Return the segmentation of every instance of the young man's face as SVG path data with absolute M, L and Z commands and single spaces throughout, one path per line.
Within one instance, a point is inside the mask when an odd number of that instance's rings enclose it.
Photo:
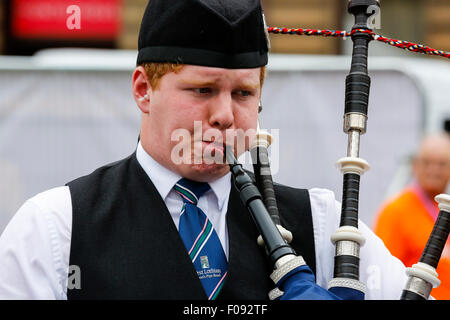
M 166 167 L 189 179 L 200 181 L 212 181 L 226 174 L 230 168 L 223 161 L 223 149 L 222 142 L 242 149 L 243 140 L 238 141 L 226 137 L 233 137 L 237 130 L 250 135 L 256 129 L 258 109 L 258 104 L 261 92 L 260 83 L 260 68 L 250 69 L 226 69 L 186 65 L 177 73 L 171 72 L 163 76 L 156 91 L 149 86 L 146 90 L 140 89 L 134 84 L 135 94 L 147 93 L 149 99 L 139 105 L 143 113 L 143 117 L 141 129 L 141 139 L 143 147 L 153 158 Z M 138 67 L 133 78 L 134 83 L 139 81 L 139 74 Z M 211 144 L 214 139 L 218 145 Z M 244 147 L 248 147 L 247 139 Z

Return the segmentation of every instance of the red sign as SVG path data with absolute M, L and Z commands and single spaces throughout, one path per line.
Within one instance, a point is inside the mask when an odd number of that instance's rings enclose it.
M 18 38 L 39 39 L 73 39 L 86 40 L 91 39 L 112 40 L 116 38 L 119 33 L 121 25 L 121 9 L 122 5 L 121 0 L 13 0 L 11 13 L 12 29 L 12 35 Z

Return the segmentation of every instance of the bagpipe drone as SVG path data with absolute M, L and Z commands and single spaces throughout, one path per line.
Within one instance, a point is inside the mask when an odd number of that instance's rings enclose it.
M 293 300 L 364 300 L 366 287 L 359 279 L 360 247 L 364 245 L 365 240 L 358 228 L 358 218 L 359 188 L 361 175 L 369 169 L 369 163 L 359 157 L 360 137 L 366 132 L 371 79 L 368 74 L 368 49 L 370 41 L 375 40 L 414 52 L 450 58 L 449 53 L 409 42 L 389 39 L 375 34 L 368 25 L 374 9 L 380 10 L 379 0 L 349 0 L 348 5 L 348 12 L 354 16 L 355 22 L 351 32 L 327 30 L 297 29 L 266 27 L 269 33 L 279 34 L 351 37 L 353 45 L 351 68 L 346 80 L 344 123 L 344 131 L 348 136 L 347 156 L 338 160 L 337 165 L 343 175 L 343 188 L 340 226 L 332 236 L 331 240 L 335 246 L 334 275 L 328 284 L 328 289 L 323 288 L 315 283 L 315 276 L 302 257 L 298 255 L 289 244 L 292 239 L 292 234 L 281 226 L 269 163 L 268 148 L 271 143 L 271 135 L 264 131 L 258 130 L 254 144 L 250 148 L 254 166 L 255 183 L 235 157 L 234 152 L 231 148 L 226 148 L 226 156 L 233 178 L 234 185 L 240 193 L 241 200 L 248 209 L 260 234 L 258 243 L 264 246 L 273 270 L 271 277 L 277 287 L 269 293 L 270 299 Z M 404 300 L 428 299 L 432 288 L 440 285 L 436 269 L 448 237 L 450 226 L 450 195 L 438 195 L 435 200 L 439 203 L 440 212 L 419 262 L 406 271 L 409 278 L 400 298 Z

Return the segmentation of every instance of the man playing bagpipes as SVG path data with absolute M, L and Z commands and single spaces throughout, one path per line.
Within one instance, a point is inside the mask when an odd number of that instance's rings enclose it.
M 127 158 L 102 167 L 61 187 L 45 191 L 26 201 L 13 218 L 0 238 L 0 299 L 266 299 L 276 285 L 270 277 L 273 267 L 266 257 L 265 248 L 257 243 L 259 233 L 232 180 L 229 165 L 222 161 L 211 161 L 225 158 L 225 146 L 233 144 L 237 131 L 256 130 L 259 104 L 268 56 L 268 40 L 259 0 L 151 0 L 144 14 L 140 32 L 137 65 L 132 77 L 132 91 L 141 115 L 140 139 L 135 152 Z M 329 283 L 333 278 L 335 247 L 330 238 L 340 226 L 341 206 L 331 191 L 317 188 L 308 190 L 274 184 L 281 223 L 292 235 L 291 247 L 310 269 L 313 277 L 312 287 L 327 291 Z M 407 279 L 404 265 L 388 251 L 379 238 L 363 223 L 359 222 L 359 231 L 366 241 L 360 250 L 359 280 L 366 284 L 365 299 L 399 299 Z M 248 149 L 251 143 L 249 138 L 243 145 Z M 304 299 L 321 298 L 315 295 Z

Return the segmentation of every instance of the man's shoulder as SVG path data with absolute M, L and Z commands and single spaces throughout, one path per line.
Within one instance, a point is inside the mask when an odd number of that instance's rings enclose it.
M 285 191 L 298 193 L 299 192 L 309 196 L 310 199 L 318 200 L 323 201 L 335 201 L 335 196 L 334 192 L 328 189 L 315 187 L 313 188 L 305 188 L 292 186 L 290 185 L 282 184 L 275 182 L 274 183 L 274 188 L 277 189 L 277 188 L 281 191 Z
M 401 209 L 402 212 L 407 206 L 415 206 L 415 202 L 419 200 L 415 193 L 410 189 L 412 188 L 406 188 L 404 189 L 385 200 L 382 211 L 388 210 L 392 210 Z
M 309 194 L 311 198 L 322 199 L 328 201 L 333 201 L 333 202 L 337 201 L 335 195 L 335 193 L 331 190 L 324 188 L 320 188 L 314 187 L 316 188 L 312 188 L 308 189 Z
M 292 191 L 298 191 L 307 192 L 308 190 L 308 189 L 300 187 L 295 187 L 290 185 L 284 184 L 277 182 L 273 182 L 274 188 L 282 189 Z
M 274 181 L 273 184 L 277 196 L 283 195 L 284 193 L 288 193 L 288 195 L 294 193 L 298 194 L 301 193 L 307 196 L 309 196 L 310 200 L 319 201 L 323 202 L 324 201 L 328 202 L 331 201 L 335 202 L 335 196 L 334 192 L 328 189 L 315 187 L 313 188 L 304 188 L 285 184 Z M 253 172 L 246 170 L 249 175 L 255 184 L 255 177 Z
M 116 176 L 117 172 L 127 165 L 130 160 L 135 157 L 135 153 L 134 153 L 123 159 L 112 162 L 101 166 L 92 171 L 91 173 L 83 175 L 70 181 L 65 185 L 69 186 L 81 183 L 88 183 L 94 179 L 103 178 L 106 176 L 112 176 L 112 177 Z
M 55 187 L 39 193 L 32 197 L 27 200 L 27 202 L 32 204 L 38 208 L 42 210 L 48 211 L 59 212 L 65 209 L 68 203 L 70 203 L 70 192 L 68 186 L 62 186 L 58 187 Z
M 281 201 L 286 201 L 287 199 L 294 202 L 301 201 L 307 201 L 313 213 L 317 211 L 327 211 L 331 209 L 334 213 L 337 203 L 334 192 L 328 189 L 315 187 L 313 188 L 306 188 L 296 187 L 284 184 L 274 183 L 274 187 L 277 197 Z
M 413 221 L 415 220 L 414 217 L 422 216 L 423 212 L 419 209 L 423 207 L 415 194 L 410 188 L 406 188 L 391 196 L 384 201 L 380 207 L 375 218 L 375 222 L 377 226 L 382 225 L 405 225 L 406 222 Z
M 70 189 L 66 186 L 60 186 L 41 192 L 26 200 L 16 213 L 13 219 L 20 221 L 26 221 L 31 225 L 52 227 L 53 231 L 58 230 L 58 234 L 66 236 L 70 235 L 71 215 L 72 211 Z

